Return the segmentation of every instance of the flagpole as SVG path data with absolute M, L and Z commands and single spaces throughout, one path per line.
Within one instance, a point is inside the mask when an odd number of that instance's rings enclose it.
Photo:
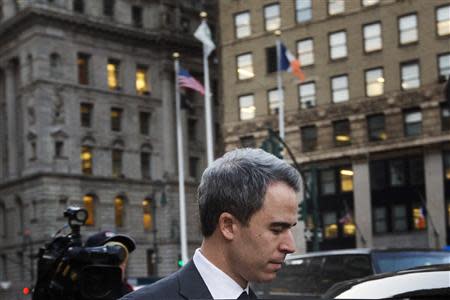
M 280 39 L 281 31 L 276 29 L 275 34 L 277 37 L 276 43 L 277 71 L 277 84 L 279 96 L 279 106 L 278 110 L 279 124 L 279 135 L 284 142 L 285 137 L 285 133 L 284 114 L 284 95 L 282 86 L 281 63 L 281 41 Z
M 175 81 L 175 89 L 176 111 L 177 150 L 178 164 L 179 197 L 179 205 L 180 227 L 181 258 L 183 262 L 183 266 L 188 261 L 187 246 L 186 213 L 185 198 L 184 175 L 184 156 L 183 152 L 182 131 L 181 121 L 180 96 L 179 84 L 178 80 L 179 66 L 179 53 L 176 52 L 172 54 L 174 59 Z
M 213 147 L 213 138 L 212 123 L 211 100 L 210 86 L 208 57 L 209 53 L 207 53 L 207 45 L 203 42 L 203 57 L 204 79 L 205 93 L 204 97 L 205 109 L 206 136 L 207 152 L 207 157 L 208 167 L 212 164 L 214 158 Z M 202 23 L 206 23 L 207 13 L 201 11 L 200 16 L 202 19 Z

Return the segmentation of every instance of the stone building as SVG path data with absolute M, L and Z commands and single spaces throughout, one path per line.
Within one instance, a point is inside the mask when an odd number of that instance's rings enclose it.
M 201 44 L 192 35 L 199 24 L 199 12 L 204 9 L 213 14 L 215 10 L 214 1 L 136 0 L 2 0 L 0 4 L 0 280 L 0 299 L 20 299 L 21 288 L 31 285 L 36 279 L 36 261 L 29 258 L 65 223 L 63 212 L 69 204 L 85 207 L 91 214 L 81 232 L 84 238 L 97 230 L 111 230 L 132 235 L 139 245 L 130 259 L 127 274 L 129 278 L 163 276 L 176 270 L 180 252 L 177 166 L 175 128 L 173 52 L 179 51 L 181 65 L 202 82 L 202 67 Z M 187 90 L 182 96 L 186 108 L 183 112 L 188 228 L 188 246 L 190 256 L 201 240 L 197 222 L 196 188 L 201 170 L 206 164 L 204 138 L 203 98 Z M 8 282 L 12 285 L 5 290 Z
M 277 88 L 276 41 L 275 30 L 281 30 L 280 40 L 300 61 L 306 79 L 302 82 L 287 72 L 282 74 L 285 114 L 285 141 L 302 168 L 308 184 L 316 183 L 318 219 L 314 224 L 311 219 L 313 212 L 310 205 L 306 222 L 301 224 L 310 230 L 315 224 L 322 233 L 322 240 L 319 245 L 321 250 L 360 247 L 419 247 L 440 248 L 450 243 L 450 125 L 449 100 L 444 97 L 444 85 L 450 74 L 450 0 L 334 0 L 308 1 L 249 0 L 245 1 L 220 1 L 219 6 L 221 37 L 221 75 L 224 122 L 223 136 L 226 149 L 242 146 L 259 146 L 268 137 L 267 128 L 278 129 L 278 105 L 280 98 Z M 306 249 L 311 250 L 313 245 L 307 241 Z

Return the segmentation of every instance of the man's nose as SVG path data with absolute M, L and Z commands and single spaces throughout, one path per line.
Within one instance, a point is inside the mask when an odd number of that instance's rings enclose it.
M 292 230 L 287 230 L 286 234 L 283 239 L 283 240 L 280 245 L 280 251 L 287 254 L 295 252 L 295 243 L 293 235 Z

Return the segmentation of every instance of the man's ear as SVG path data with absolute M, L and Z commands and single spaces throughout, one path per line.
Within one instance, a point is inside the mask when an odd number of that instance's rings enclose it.
M 236 225 L 236 221 L 237 222 L 236 218 L 232 215 L 230 213 L 224 212 L 219 217 L 218 223 L 218 227 L 219 231 L 223 237 L 227 240 L 233 240 L 235 236 L 237 228 Z

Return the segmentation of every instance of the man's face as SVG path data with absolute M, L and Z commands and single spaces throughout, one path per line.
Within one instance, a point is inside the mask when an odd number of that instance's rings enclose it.
M 286 255 L 295 251 L 295 245 L 293 235 L 291 229 L 297 222 L 297 213 L 298 205 L 297 196 L 294 190 L 283 182 L 278 182 L 270 185 L 267 190 L 262 208 L 252 216 L 248 225 L 238 224 L 238 228 L 236 237 L 231 248 L 231 255 L 233 273 L 239 278 L 245 281 L 260 282 L 272 281 L 276 276 L 276 272 L 280 269 Z

